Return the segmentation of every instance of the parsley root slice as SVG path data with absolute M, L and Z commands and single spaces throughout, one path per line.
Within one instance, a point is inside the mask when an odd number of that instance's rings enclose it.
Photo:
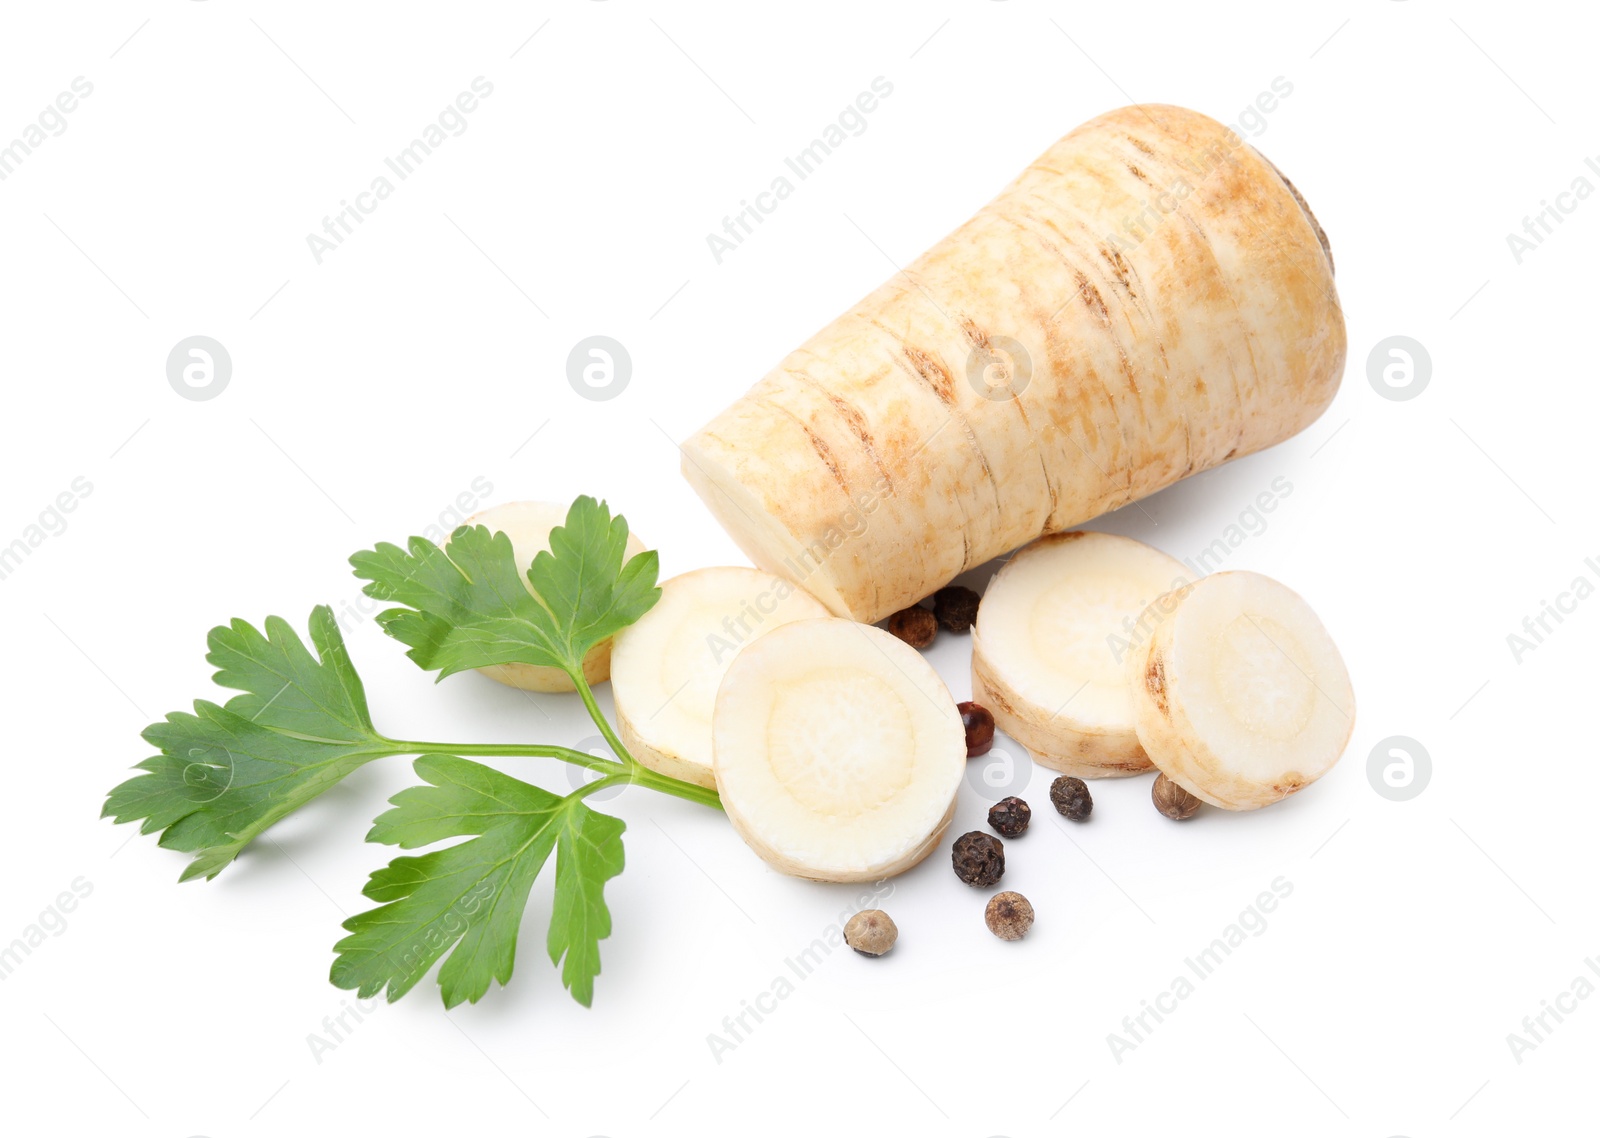
M 753 568 L 718 567 L 692 571 L 667 580 L 661 587 L 661 599 L 652 609 L 614 638 L 611 659 L 611 681 L 619 735 L 637 761 L 658 772 L 714 789 L 712 716 L 719 683 L 739 651 L 752 640 L 794 620 L 829 616 L 827 608 L 792 583 Z
M 1196 473 L 1283 441 L 1314 422 L 1335 396 L 1346 361 L 1346 334 L 1330 257 L 1318 224 L 1289 183 L 1230 127 L 1181 107 L 1147 104 L 1104 113 L 1061 138 L 983 208 L 782 360 L 746 394 L 682 444 L 682 473 L 755 565 L 793 576 L 836 614 L 872 623 L 919 601 L 964 572 L 1047 533 L 1063 532 Z
M 882 629 L 832 617 L 791 622 L 758 638 L 736 656 L 719 688 L 713 720 L 716 782 L 729 818 L 739 835 L 768 863 L 784 873 L 822 881 L 851 882 L 876 880 L 912 868 L 936 846 L 952 818 L 966 762 L 965 732 L 954 700 L 937 674 L 919 652 Z
M 1232 811 L 1264 807 L 1300 790 L 1325 774 L 1339 760 L 1354 727 L 1354 694 L 1346 668 L 1333 641 L 1306 601 L 1280 583 L 1252 572 L 1223 572 L 1202 578 L 1157 602 L 1153 636 L 1130 657 L 1129 677 L 1138 736 L 1151 760 L 1171 781 L 1203 801 Z
M 551 962 L 561 966 L 563 983 L 580 1004 L 591 1005 L 594 978 L 600 972 L 599 941 L 609 935 L 612 921 L 602 895 L 606 882 L 624 870 L 623 821 L 588 809 L 578 793 L 563 798 L 474 762 L 446 755 L 427 755 L 416 760 L 416 771 L 429 785 L 403 790 L 390 799 L 393 808 L 376 818 L 368 840 L 411 849 L 463 836 L 470 840 L 416 857 L 400 857 L 372 874 L 363 894 L 381 905 L 347 920 L 343 927 L 351 934 L 337 943 L 331 983 L 367 998 L 386 989 L 390 1003 L 405 995 L 446 952 L 450 953 L 437 976 L 446 1008 L 481 999 L 494 980 L 503 985 L 511 978 L 518 936 L 531 886 L 554 850 L 556 859 L 553 909 L 546 943 Z
M 470 527 L 482 525 L 491 531 L 504 533 L 510 540 L 516 564 L 525 574 L 539 553 L 550 551 L 550 533 L 562 524 L 568 513 L 567 508 L 554 503 L 535 501 L 519 501 L 500 504 L 470 516 L 464 524 Z M 486 676 L 513 687 L 540 692 L 572 692 L 575 687 L 569 676 L 558 667 L 518 663 L 485 665 L 478 670 Z M 602 641 L 590 649 L 581 660 L 584 676 L 591 685 L 607 680 L 609 674 L 611 641 Z M 629 556 L 647 552 L 644 543 L 630 531 L 625 548 Z M 525 576 L 523 584 L 532 590 Z
M 1148 604 L 1191 578 L 1183 563 L 1137 540 L 1112 534 L 1081 531 L 1044 537 L 1016 552 L 986 588 L 972 636 L 972 697 L 993 713 L 997 727 L 1023 746 L 1040 765 L 1083 778 L 1128 776 L 1152 769 L 1136 733 L 1125 663 L 1134 643 L 1148 634 L 1135 623 Z

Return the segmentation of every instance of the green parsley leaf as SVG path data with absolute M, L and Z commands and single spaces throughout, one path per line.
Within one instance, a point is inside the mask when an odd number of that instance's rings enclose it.
M 524 578 L 518 569 L 509 537 L 481 526 L 457 528 L 443 549 L 420 537 L 412 537 L 406 550 L 385 542 L 350 559 L 369 596 L 404 606 L 386 610 L 377 617 L 385 631 L 411 648 L 407 654 L 423 669 L 439 671 L 441 679 L 456 672 L 497 664 L 516 663 L 558 667 L 577 675 L 588 650 L 642 616 L 659 599 L 657 555 L 652 551 L 636 555 L 624 564 L 628 531 L 627 522 L 591 497 L 578 497 L 570 509 L 565 523 L 550 533 L 550 550 L 539 553 Z
M 264 634 L 240 619 L 209 633 L 207 660 L 217 667 L 216 683 L 242 692 L 221 705 L 197 699 L 194 714 L 176 712 L 144 730 L 143 738 L 161 752 L 136 765 L 145 772 L 117 786 L 109 794 L 102 813 L 120 823 L 143 818 L 141 833 L 161 830 L 160 846 L 196 854 L 179 879 L 216 876 L 257 835 L 373 758 L 395 753 L 396 747 L 374 730 L 363 691 L 330 608 L 318 605 L 309 618 L 314 657 L 291 626 L 279 617 L 268 617 Z
M 623 870 L 622 821 L 591 811 L 578 797 L 563 798 L 479 764 L 453 756 L 433 754 L 420 757 L 414 766 L 429 785 L 402 790 L 390 800 L 394 807 L 377 818 L 368 839 L 410 849 L 465 835 L 471 840 L 415 857 L 400 857 L 372 875 L 363 893 L 381 906 L 347 919 L 330 976 L 335 985 L 368 998 L 386 988 L 391 1003 L 409 991 L 446 952 L 450 953 L 438 975 L 446 1008 L 480 999 L 495 980 L 504 986 L 512 974 L 518 932 L 531 886 L 554 848 L 557 858 L 554 905 L 547 946 L 554 964 L 565 958 L 563 981 L 577 1001 L 589 1007 L 600 966 L 598 942 L 610 933 L 610 917 L 602 896 L 604 884 Z

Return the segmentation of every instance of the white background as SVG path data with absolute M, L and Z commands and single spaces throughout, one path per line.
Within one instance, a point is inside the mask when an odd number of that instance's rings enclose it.
M 1594 892 L 1593 660 L 1600 601 L 1586 600 L 1519 663 L 1505 638 L 1583 574 L 1593 582 L 1594 260 L 1600 201 L 1586 201 L 1518 265 L 1505 239 L 1600 156 L 1591 17 L 1580 5 L 1011 3 L 280 5 L 151 3 L 8 6 L 0 30 L 0 142 L 18 134 L 79 75 L 94 91 L 0 186 L 6 413 L 0 545 L 17 536 L 80 475 L 93 491 L 0 587 L 7 697 L 0 944 L 20 935 L 79 877 L 93 892 L 0 985 L 0 1100 L 9 1132 L 175 1135 L 507 1131 L 574 1135 L 695 1132 L 1017 1134 L 1081 1131 L 1423 1135 L 1546 1132 L 1589 1105 L 1600 999 L 1587 1000 L 1518 1064 L 1506 1040 L 1600 955 Z M 1280 75 L 1294 86 L 1254 142 L 1299 184 L 1331 237 L 1351 342 L 1347 380 L 1331 409 L 1299 438 L 1201 476 L 1099 523 L 1187 558 L 1217 537 L 1280 475 L 1294 490 L 1227 562 L 1278 576 L 1311 600 L 1343 648 L 1358 692 L 1358 723 L 1346 759 L 1316 787 L 1269 811 L 1169 823 L 1148 807 L 1149 779 L 1097 784 L 1094 821 L 1069 831 L 1047 807 L 1045 772 L 1033 772 L 1034 829 L 1013 847 L 1006 882 L 1034 900 L 1039 924 L 1022 944 L 996 942 L 941 852 L 894 883 L 900 947 L 877 963 L 837 951 L 720 1064 L 706 1040 L 831 924 L 857 891 L 777 877 L 709 810 L 631 789 L 608 805 L 627 820 L 627 871 L 606 891 L 615 920 L 592 1011 L 571 1001 L 541 952 L 549 885 L 535 889 L 512 986 L 446 1016 L 430 980 L 316 1059 L 307 1040 L 348 999 L 325 978 L 340 924 L 391 850 L 360 841 L 389 794 L 414 781 L 405 758 L 376 763 L 271 833 L 213 883 L 174 884 L 184 858 L 96 818 L 103 793 L 148 753 L 140 728 L 214 689 L 202 654 L 212 624 L 357 603 L 348 554 L 422 530 L 482 475 L 496 500 L 604 495 L 661 554 L 663 574 L 742 559 L 676 473 L 681 440 L 804 338 L 979 207 L 1054 139 L 1088 117 L 1134 99 L 1183 103 L 1230 122 Z M 569 699 L 529 700 L 469 674 L 437 687 L 367 620 L 347 633 L 381 728 L 401 737 L 575 743 L 593 733 Z M 704 240 L 880 75 L 894 94 L 748 241 L 717 265 Z M 305 239 L 480 75 L 494 93 L 342 246 L 316 263 Z M 1119 1064 L 1106 1040 L 1277 877 L 1294 886 L 1268 923 Z M 628 346 L 634 376 L 614 401 L 581 399 L 564 374 L 572 344 L 600 332 Z M 164 374 L 172 345 L 200 333 L 227 346 L 234 374 L 215 400 L 180 399 Z M 1433 756 L 1433 779 L 1412 801 L 1389 802 L 1368 783 L 1367 754 L 1389 735 L 1413 737 Z M 1395 333 L 1426 345 L 1433 379 L 1417 399 L 1393 401 L 1368 384 L 1367 353 Z M 958 698 L 969 693 L 966 639 L 947 635 L 931 654 Z M 981 825 L 986 798 L 964 786 L 953 834 Z M 504 768 L 564 788 L 565 770 L 530 758 Z

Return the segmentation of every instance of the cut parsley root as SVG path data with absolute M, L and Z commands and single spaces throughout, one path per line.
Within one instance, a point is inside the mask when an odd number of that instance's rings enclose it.
M 373 875 L 364 892 L 381 907 L 349 919 L 331 976 L 336 985 L 397 1000 L 449 951 L 439 979 L 446 1005 L 475 1000 L 511 975 L 517 935 L 532 881 L 555 851 L 554 902 L 546 948 L 575 999 L 588 1005 L 600 966 L 598 944 L 611 930 L 602 887 L 623 868 L 622 822 L 591 810 L 582 799 L 605 787 L 631 782 L 717 808 L 715 792 L 659 774 L 635 761 L 602 716 L 584 673 L 584 661 L 595 647 L 649 610 L 657 598 L 655 553 L 627 556 L 627 523 L 592 498 L 579 498 L 524 575 L 509 537 L 482 526 L 458 528 L 444 549 L 416 536 L 405 549 L 385 544 L 350 559 L 370 596 L 397 604 L 377 619 L 419 665 L 441 675 L 513 662 L 560 670 L 570 680 L 617 758 L 604 759 L 564 746 L 533 744 L 447 744 L 393 739 L 374 729 L 363 690 L 330 609 L 318 606 L 310 617 L 312 652 L 284 620 L 269 617 L 263 633 L 241 620 L 213 630 L 208 641 L 217 684 L 240 692 L 222 705 L 196 700 L 194 714 L 175 712 L 143 734 L 161 752 L 137 765 L 144 772 L 111 790 L 103 813 L 119 822 L 140 820 L 142 833 L 161 831 L 160 846 L 194 854 L 181 879 L 214 876 L 266 829 L 375 757 L 412 753 L 427 785 L 400 792 L 367 837 L 409 849 L 467 836 L 470 840 L 416 857 L 401 857 Z M 547 756 L 595 770 L 599 777 L 562 798 L 460 756 Z
M 1137 540 L 1105 533 L 1074 532 L 1044 537 L 1014 554 L 986 589 L 972 633 L 972 698 L 993 713 L 997 727 L 1023 746 L 1041 765 L 1082 778 L 1131 776 L 1151 769 L 1134 728 L 1133 706 L 1126 675 L 1126 658 L 1139 634 L 1136 621 L 1149 602 L 1190 579 L 1183 563 Z
M 516 565 L 525 572 L 539 553 L 550 549 L 550 532 L 563 523 L 567 510 L 558 504 L 534 501 L 518 501 L 498 505 L 473 515 L 464 524 L 470 526 L 482 525 L 491 531 L 505 533 L 511 542 Z M 537 692 L 572 692 L 575 687 L 570 677 L 559 667 L 511 662 L 491 665 L 478 669 L 482 674 L 510 686 Z M 610 641 L 601 641 L 583 657 L 583 675 L 591 685 L 605 681 L 609 677 Z M 647 549 L 637 536 L 630 533 L 626 548 L 629 555 L 644 553 Z M 532 590 L 525 577 L 522 584 Z
M 771 866 L 791 875 L 831 882 L 874 881 L 912 868 L 936 846 L 952 818 L 966 760 L 965 731 L 950 692 L 920 653 L 885 631 L 836 617 L 791 622 L 766 634 L 742 650 L 727 671 L 717 695 L 713 722 L 716 782 L 729 818 L 743 839 Z
M 1272 165 L 1224 125 L 1180 107 L 1142 104 L 1105 113 L 1057 141 L 993 201 L 784 359 L 746 394 L 683 444 L 682 472 L 755 565 L 798 578 L 833 612 L 871 623 L 917 602 L 963 572 L 1047 533 L 1061 532 L 1203 470 L 1285 440 L 1317 419 L 1336 393 L 1346 354 L 1345 330 L 1325 240 L 1302 200 Z
M 1297 792 L 1326 773 L 1340 758 L 1353 728 L 1354 695 L 1346 668 L 1335 644 L 1306 602 L 1282 584 L 1254 572 L 1214 573 L 1153 603 L 1154 634 L 1130 658 L 1129 674 L 1138 736 L 1152 761 L 1172 781 L 1207 803 L 1230 810 L 1255 810 Z
M 646 614 L 615 637 L 611 655 L 612 692 L 620 737 L 634 757 L 657 772 L 714 789 L 712 718 L 718 687 L 735 656 L 747 642 L 793 620 L 829 616 L 827 608 L 792 583 L 751 568 L 719 567 L 691 571 L 663 582 L 660 601 Z

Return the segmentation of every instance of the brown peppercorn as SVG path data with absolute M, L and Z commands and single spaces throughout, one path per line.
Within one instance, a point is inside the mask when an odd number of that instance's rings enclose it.
M 1034 922 L 1035 914 L 1031 903 L 1021 894 L 1011 891 L 1003 891 L 990 899 L 985 908 L 985 922 L 990 931 L 1001 939 L 1009 941 L 1020 940 L 1029 930 Z
M 1071 776 L 1060 776 L 1053 781 L 1050 790 L 1050 799 L 1059 813 L 1071 820 L 1080 822 L 1088 819 L 1093 809 L 1092 797 L 1083 779 Z
M 934 597 L 934 613 L 939 624 L 948 631 L 961 633 L 968 632 L 976 619 L 981 597 L 972 589 L 962 586 L 948 586 L 937 591 Z
M 911 646 L 918 649 L 927 648 L 933 641 L 938 629 L 938 622 L 933 612 L 916 605 L 896 612 L 889 617 L 887 624 L 888 631 Z
M 1020 836 L 1027 830 L 1031 817 L 1031 809 L 1026 801 L 1016 796 L 1009 796 L 996 803 L 988 812 L 988 824 L 1005 838 L 1015 838 Z
M 955 873 L 966 884 L 978 887 L 989 887 L 997 882 L 1004 874 L 1004 848 L 1001 840 L 976 830 L 960 836 L 952 846 L 952 862 Z
M 1162 774 L 1157 777 L 1152 790 L 1152 799 L 1158 811 L 1170 819 L 1181 821 L 1190 818 L 1200 809 L 1203 802 L 1179 785 Z
M 988 753 L 992 746 L 995 729 L 995 722 L 992 713 L 976 702 L 964 701 L 957 705 L 966 734 L 967 758 L 974 758 Z
M 892 949 L 897 940 L 898 930 L 893 920 L 882 910 L 873 909 L 860 911 L 849 919 L 843 932 L 845 942 L 859 954 L 871 957 L 882 956 Z

